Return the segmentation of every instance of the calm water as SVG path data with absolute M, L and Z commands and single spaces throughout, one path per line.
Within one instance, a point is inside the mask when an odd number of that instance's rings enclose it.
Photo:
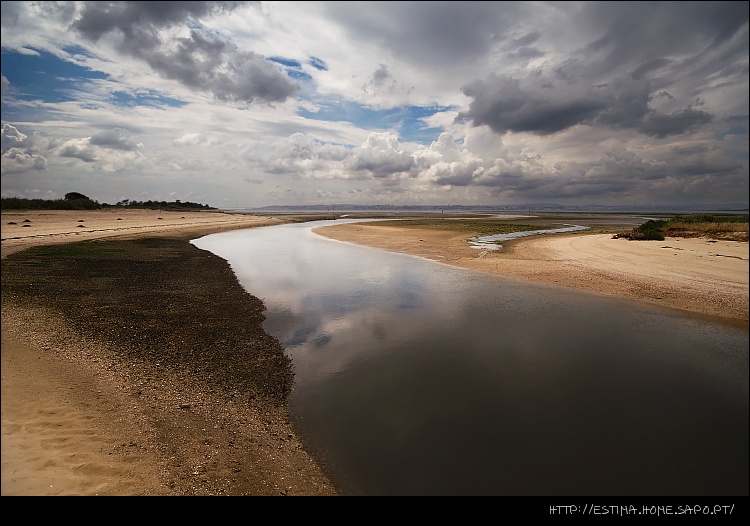
M 322 221 L 212 234 L 192 243 L 229 261 L 243 286 L 267 304 L 266 329 L 284 343 L 295 366 L 295 387 L 289 403 L 298 432 L 345 493 L 371 495 L 748 495 L 748 330 L 623 301 L 480 274 L 417 258 L 330 240 L 312 233 L 310 228 L 333 222 Z

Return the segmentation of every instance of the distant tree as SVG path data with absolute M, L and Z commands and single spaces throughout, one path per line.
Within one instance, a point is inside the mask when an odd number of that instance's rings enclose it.
M 76 192 L 71 192 L 66 194 L 65 195 L 65 200 L 90 200 L 90 198 L 80 193 Z

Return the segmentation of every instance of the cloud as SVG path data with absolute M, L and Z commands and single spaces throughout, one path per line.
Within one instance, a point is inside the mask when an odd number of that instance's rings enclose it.
M 439 185 L 462 186 L 469 186 L 476 183 L 475 177 L 479 176 L 483 171 L 483 162 L 466 148 L 460 147 L 455 141 L 453 136 L 446 132 L 441 134 L 437 141 L 433 142 L 429 147 L 418 150 L 413 154 L 418 171 L 419 178 Z
M 2 160 L 2 174 L 21 173 L 33 170 L 44 170 L 47 166 L 47 161 L 45 157 L 39 153 L 40 146 L 39 141 L 36 137 L 26 135 L 13 126 L 7 123 L 2 125 L 1 147 L 2 153 L 1 162 Z
M 202 17 L 208 17 L 234 10 L 244 2 L 84 2 L 79 18 L 71 26 L 94 43 L 106 37 L 117 38 L 123 51 L 146 62 L 153 70 L 166 78 L 178 81 L 188 87 L 210 92 L 221 101 L 250 103 L 257 101 L 268 103 L 283 102 L 299 92 L 300 87 L 275 65 L 259 54 L 248 50 L 241 50 L 219 35 L 212 35 L 196 27 Z M 181 24 L 190 24 L 194 27 L 187 36 L 175 36 L 170 39 L 166 38 L 170 30 Z
M 194 146 L 202 144 L 207 144 L 208 141 L 199 133 L 195 132 L 190 133 L 186 133 L 173 141 L 173 144 L 179 146 Z
M 343 167 L 345 160 L 351 156 L 350 149 L 344 146 L 327 143 L 319 143 L 304 133 L 298 132 L 291 135 L 274 148 L 272 156 L 265 160 L 266 169 L 271 173 L 278 174 L 292 174 L 297 177 L 322 178 L 346 178 Z M 258 155 L 253 151 L 253 156 Z
M 412 157 L 407 153 L 399 149 L 398 135 L 388 132 L 371 133 L 359 149 L 354 152 L 353 158 L 350 167 L 356 172 L 365 172 L 377 179 L 386 179 L 405 175 L 410 171 L 414 164 Z
M 374 132 L 369 134 L 365 141 L 358 147 L 353 148 L 329 143 L 319 143 L 303 133 L 296 133 L 292 135 L 274 150 L 273 159 L 269 158 L 272 173 L 280 174 L 301 174 L 301 177 L 316 179 L 341 179 L 374 180 L 384 183 L 408 177 L 415 164 L 411 155 L 399 146 L 398 136 L 391 132 Z
M 196 1 L 186 2 L 149 2 L 105 1 L 103 2 L 83 2 L 83 8 L 78 19 L 73 24 L 74 28 L 93 40 L 97 40 L 109 32 L 118 31 L 124 35 L 129 45 L 135 47 L 144 47 L 153 43 L 154 34 L 157 28 L 164 27 L 224 11 L 231 11 L 243 2 Z M 146 36 L 148 41 L 136 42 L 136 36 Z
M 497 205 L 545 201 L 576 205 L 586 200 L 613 203 L 742 201 L 748 190 L 748 7 L 746 2 L 266 2 L 106 2 L 9 2 L 2 9 L 3 194 L 25 192 L 31 187 L 63 196 L 85 173 L 90 187 L 81 191 L 104 203 L 144 195 L 162 199 L 171 194 L 202 196 L 212 205 L 258 206 L 326 201 L 441 204 L 446 202 Z
M 660 113 L 649 107 L 652 92 L 650 82 L 619 77 L 611 83 L 594 85 L 577 75 L 573 64 L 571 68 L 560 67 L 549 76 L 538 70 L 521 80 L 502 75 L 492 74 L 483 80 L 476 80 L 464 87 L 463 92 L 474 100 L 469 104 L 469 110 L 458 115 L 456 120 L 469 119 L 475 126 L 486 125 L 499 134 L 511 132 L 527 132 L 542 136 L 557 133 L 577 125 L 604 126 L 630 129 L 656 137 L 684 134 L 712 121 L 714 116 L 706 112 L 689 107 L 667 114 Z
M 540 135 L 552 134 L 592 119 L 608 106 L 606 96 L 594 92 L 592 87 L 581 92 L 581 87 L 566 83 L 556 89 L 554 79 L 533 74 L 522 80 L 494 73 L 484 80 L 476 80 L 464 87 L 463 92 L 472 99 L 468 111 L 458 114 L 457 119 L 470 119 L 475 126 L 486 125 L 499 134 L 510 132 L 531 132 Z
M 0 24 L 3 27 L 9 27 L 18 23 L 23 14 L 24 8 L 23 2 L 3 2 L 0 12 Z
M 74 139 L 67 141 L 59 148 L 58 153 L 61 157 L 65 157 L 76 158 L 84 162 L 89 163 L 97 161 L 96 149 L 91 147 L 89 138 L 85 138 L 81 139 Z
M 145 147 L 142 143 L 136 143 L 130 139 L 130 133 L 121 128 L 114 128 L 97 133 L 91 137 L 69 139 L 57 148 L 56 152 L 60 157 L 77 159 L 85 163 L 97 163 L 98 169 L 107 172 L 115 172 L 123 169 L 142 158 L 141 150 Z
M 512 26 L 513 15 L 522 7 L 515 2 L 333 2 L 323 4 L 328 16 L 339 22 L 360 41 L 373 42 L 393 56 L 419 67 L 431 67 L 452 68 L 465 66 L 469 62 L 473 62 L 490 50 L 494 39 Z
M 0 78 L 0 96 L 4 102 L 10 95 L 11 89 L 10 84 L 7 78 L 3 74 Z
M 93 136 L 89 140 L 89 144 L 96 146 L 100 146 L 104 148 L 108 148 L 126 151 L 135 151 L 144 146 L 129 139 L 130 135 L 126 130 L 119 128 L 114 128 L 109 130 L 103 131 Z

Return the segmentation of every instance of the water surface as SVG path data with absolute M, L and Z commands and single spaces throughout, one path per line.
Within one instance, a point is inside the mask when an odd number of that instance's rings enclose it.
M 310 232 L 311 227 L 351 221 L 340 220 L 274 226 L 214 234 L 192 242 L 228 260 L 244 287 L 267 304 L 266 329 L 284 343 L 295 367 L 295 387 L 290 399 L 291 414 L 299 434 L 346 494 L 378 495 L 748 495 L 748 331 L 702 318 L 625 301 L 478 273 L 418 258 L 331 240 Z

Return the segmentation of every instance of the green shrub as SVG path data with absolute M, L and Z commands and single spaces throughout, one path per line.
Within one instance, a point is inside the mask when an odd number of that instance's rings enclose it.
M 663 231 L 667 226 L 669 222 L 668 220 L 649 220 L 633 230 L 642 235 L 637 237 L 638 239 L 649 240 L 657 240 L 661 241 L 665 239 Z

